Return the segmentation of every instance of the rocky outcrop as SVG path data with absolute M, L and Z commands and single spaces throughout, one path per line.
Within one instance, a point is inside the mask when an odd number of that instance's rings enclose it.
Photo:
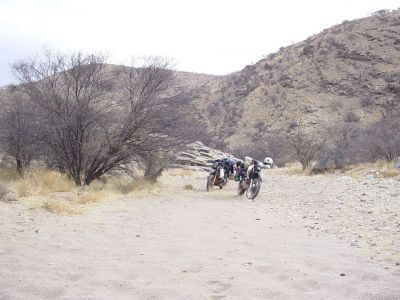
M 208 168 L 211 166 L 211 162 L 216 159 L 222 159 L 220 158 L 230 157 L 235 158 L 231 154 L 205 146 L 202 142 L 198 141 L 188 145 L 185 151 L 179 152 L 175 160 L 175 164 L 171 167 L 192 166 L 204 168 Z

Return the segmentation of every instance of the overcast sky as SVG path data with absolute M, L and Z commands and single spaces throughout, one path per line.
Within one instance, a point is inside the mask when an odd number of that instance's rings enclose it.
M 16 60 L 37 54 L 44 46 L 63 52 L 77 50 L 108 53 L 112 62 L 121 63 L 129 60 L 130 56 L 153 55 L 161 55 L 174 59 L 177 69 L 187 71 L 214 74 L 225 74 L 242 69 L 246 65 L 257 62 L 264 55 L 277 51 L 281 47 L 300 41 L 324 29 L 343 21 L 367 16 L 372 12 L 382 9 L 395 9 L 400 7 L 399 0 L 276 0 L 272 1 L 264 0 L 120 0 L 105 1 L 95 0 L 0 0 L 0 86 L 11 83 L 13 79 L 10 70 L 10 64 Z

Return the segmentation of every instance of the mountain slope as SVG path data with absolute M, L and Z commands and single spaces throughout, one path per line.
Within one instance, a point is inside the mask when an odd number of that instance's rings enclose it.
M 213 135 L 228 142 L 229 146 L 262 138 L 264 134 L 274 130 L 285 130 L 295 122 L 302 121 L 306 126 L 318 128 L 331 123 L 348 122 L 367 124 L 381 117 L 379 111 L 372 103 L 396 95 L 400 81 L 400 10 L 391 12 L 379 12 L 369 17 L 352 21 L 346 21 L 311 37 L 304 41 L 281 49 L 276 53 L 269 55 L 255 64 L 248 66 L 241 71 L 209 81 L 206 85 L 195 87 L 189 94 L 194 106 L 207 123 Z

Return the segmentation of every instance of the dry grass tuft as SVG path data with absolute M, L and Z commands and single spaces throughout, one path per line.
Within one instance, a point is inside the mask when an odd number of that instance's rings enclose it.
M 25 204 L 32 208 L 43 208 L 50 212 L 62 215 L 74 213 L 81 210 L 83 205 L 97 203 L 125 195 L 130 195 L 136 197 L 143 197 L 154 191 L 154 188 L 159 186 L 143 179 L 135 180 L 131 178 L 107 177 L 107 180 L 99 180 L 95 181 L 89 186 L 81 187 L 77 187 L 73 181 L 66 176 L 55 171 L 43 169 L 36 169 L 25 173 L 24 176 L 20 177 L 10 185 L 12 189 Z M 0 200 L 2 196 L 2 190 L 0 185 Z
M 156 182 L 152 182 L 145 179 L 135 180 L 132 192 L 138 191 L 145 190 L 149 191 L 154 189 L 154 188 L 158 186 L 158 183 Z
M 4 185 L 0 184 L 0 201 L 6 200 L 5 199 L 6 194 L 7 196 L 8 191 L 6 187 Z
M 72 207 L 70 203 L 64 201 L 56 200 L 48 200 L 44 203 L 43 208 L 52 213 L 54 213 L 60 215 L 67 215 L 71 214 L 78 213 L 78 211 Z
M 361 163 L 359 164 L 346 166 L 342 171 L 350 175 L 354 178 L 359 178 L 369 174 L 377 178 L 390 178 L 400 176 L 400 169 L 396 169 L 393 164 L 394 163 L 383 161 L 379 161 L 372 163 Z
M 390 178 L 400 176 L 400 170 L 398 169 L 393 168 L 393 169 L 386 170 L 381 173 L 381 176 L 384 178 Z
M 79 204 L 83 204 L 98 203 L 105 200 L 111 196 L 104 191 L 88 191 L 77 197 L 77 201 Z
M 302 165 L 295 165 L 287 167 L 277 169 L 275 170 L 271 170 L 273 171 L 277 174 L 290 175 L 310 175 L 311 171 L 311 168 L 307 170 L 303 170 L 301 166 Z
M 17 172 L 15 168 L 1 168 L 0 171 L 0 181 L 6 182 L 13 181 L 14 181 L 20 178 L 20 176 Z
M 121 180 L 116 180 L 112 183 L 115 191 L 116 191 L 123 194 L 134 194 L 138 192 L 145 191 L 149 192 L 153 190 L 157 185 L 157 183 L 152 182 L 142 178 L 142 179 L 131 180 L 131 179 L 127 181 Z
M 184 185 L 183 189 L 186 190 L 193 190 L 193 185 L 191 184 L 187 184 L 185 185 Z
M 111 187 L 112 190 L 123 195 L 128 194 L 133 191 L 133 190 L 138 188 L 137 184 L 131 180 L 123 179 L 116 180 L 118 179 L 114 180 L 110 183 Z
M 96 203 L 115 198 L 121 195 L 141 196 L 153 190 L 156 185 L 148 181 L 141 179 L 134 180 L 131 178 L 115 178 L 107 180 L 107 183 L 99 182 L 93 182 L 90 186 L 86 187 L 82 194 L 77 197 L 77 203 L 84 204 Z
M 173 169 L 168 172 L 171 176 L 181 176 L 179 177 L 192 176 L 194 174 L 193 170 L 181 168 L 182 169 Z
M 68 179 L 66 176 L 54 171 L 39 169 L 37 170 L 33 170 L 28 172 L 21 178 L 17 184 L 17 189 L 19 197 L 24 197 L 38 195 L 44 195 L 56 192 L 67 192 L 75 190 L 75 185 L 73 181 Z

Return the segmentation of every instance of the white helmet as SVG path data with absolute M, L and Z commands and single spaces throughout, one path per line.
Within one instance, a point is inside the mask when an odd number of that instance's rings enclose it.
M 267 167 L 272 168 L 273 164 L 273 159 L 270 157 L 268 157 L 264 159 L 264 165 Z

